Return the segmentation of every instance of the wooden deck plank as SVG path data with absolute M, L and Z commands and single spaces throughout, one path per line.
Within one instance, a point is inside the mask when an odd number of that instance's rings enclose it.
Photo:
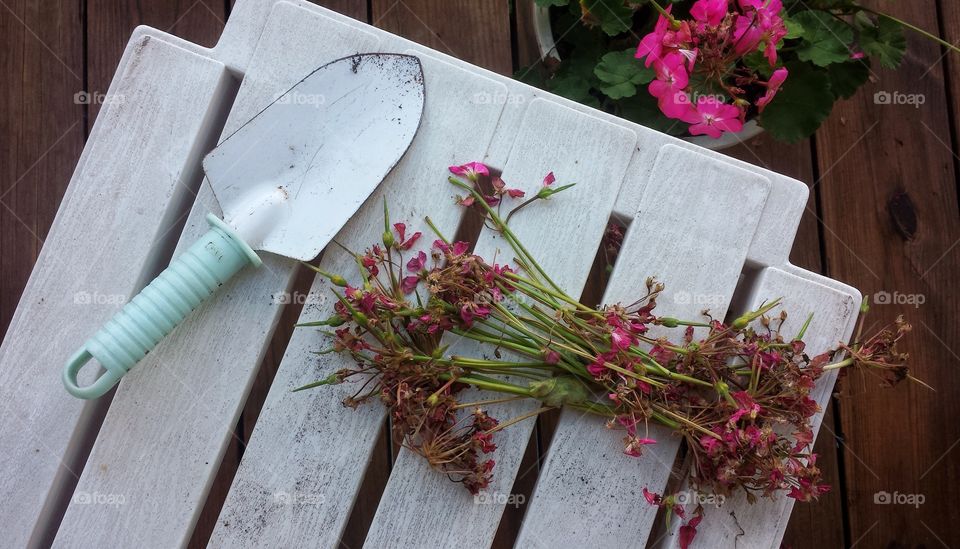
M 673 145 L 662 149 L 637 202 L 639 208 L 630 225 L 603 300 L 604 303 L 631 302 L 647 277 L 653 276 L 667 285 L 657 307 L 659 314 L 687 318 L 695 317 L 706 307 L 721 317 L 731 300 L 771 187 L 770 180 Z M 670 474 L 680 442 L 668 429 L 651 426 L 649 436 L 659 441 L 638 461 L 622 455 L 622 432 L 607 430 L 603 419 L 565 410 L 561 416 L 517 543 L 525 547 L 549 547 L 570 543 L 609 546 L 642 546 L 649 535 L 657 510 L 644 501 L 642 487 L 661 493 Z M 634 189 L 624 188 L 620 196 Z
M 5 5 L 0 11 L 0 72 L 5 76 L 0 82 L 0 93 L 5 99 L 6 108 L 0 114 L 0 134 L 5 145 L 0 153 L 0 295 L 0 332 L 5 332 L 13 315 L 82 148 L 84 140 L 83 105 L 76 102 L 75 95 L 83 86 L 82 23 L 79 4 L 66 2 L 48 6 L 20 1 Z
M 956 142 L 952 142 L 940 48 L 917 35 L 908 33 L 908 52 L 899 71 L 874 69 L 878 82 L 866 85 L 856 97 L 837 106 L 817 137 L 828 274 L 860 287 L 868 297 L 884 291 L 894 300 L 923 295 L 924 304 L 914 307 L 908 303 L 873 305 L 868 325 L 876 329 L 903 313 L 914 326 L 908 345 L 913 374 L 933 386 L 936 393 L 908 382 L 892 390 L 882 390 L 873 376 L 852 376 L 844 381 L 840 410 L 843 431 L 851 540 L 870 547 L 909 545 L 939 546 L 956 544 L 956 481 L 960 476 L 956 442 L 960 437 L 960 424 L 953 420 L 960 412 L 960 401 L 952 396 L 960 385 L 958 297 L 955 286 L 960 266 L 960 225 L 957 208 Z M 869 3 L 930 31 L 939 28 L 934 2 Z M 877 104 L 874 93 L 920 94 L 924 101 L 919 107 L 906 104 Z M 926 501 L 920 506 L 874 503 L 883 493 L 922 494 Z
M 476 2 L 465 0 L 439 2 L 428 0 L 371 0 L 371 18 L 373 25 L 433 49 L 507 76 L 512 72 L 509 6 L 508 2 Z
M 350 366 L 352 361 L 336 353 L 319 356 L 314 352 L 329 346 L 329 339 L 314 328 L 296 329 L 248 446 L 211 543 L 215 547 L 253 547 L 273 544 L 335 546 L 341 537 L 373 450 L 386 451 L 377 444 L 385 415 L 377 402 L 353 411 L 340 402 L 358 388 L 352 383 L 339 387 L 322 387 L 307 393 L 293 393 L 289 390 Z M 427 251 L 434 238 L 423 218 L 428 215 L 446 234 L 453 234 L 463 212 L 454 204 L 452 187 L 446 182 L 446 166 L 465 161 L 463 154 L 481 158 L 489 144 L 503 108 L 495 104 L 477 104 L 470 101 L 475 93 L 507 93 L 503 85 L 422 55 L 427 97 L 421 129 L 406 157 L 356 216 L 343 229 L 335 240 L 351 250 L 364 250 L 380 237 L 383 217 L 383 199 L 387 200 L 393 220 L 406 222 L 410 230 L 425 233 L 418 247 Z M 334 314 L 330 283 L 317 276 L 300 320 L 304 323 L 327 318 Z M 324 253 L 320 268 L 353 279 L 356 269 L 355 258 L 335 246 Z M 292 15 L 322 36 L 327 32 L 323 16 L 301 13 Z M 267 28 L 267 40 L 287 34 L 290 22 L 279 18 L 277 26 Z M 302 48 L 309 49 L 318 42 L 309 34 L 302 34 Z M 449 120 L 472 120 L 470 133 Z

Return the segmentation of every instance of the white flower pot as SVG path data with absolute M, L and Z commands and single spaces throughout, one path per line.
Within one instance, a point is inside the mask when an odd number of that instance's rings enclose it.
M 741 131 L 733 133 L 724 133 L 720 138 L 712 138 L 708 136 L 699 136 L 683 137 L 682 139 L 702 147 L 714 150 L 722 150 L 746 141 L 763 132 L 763 128 L 754 120 L 748 120 L 744 125 Z M 533 27 L 541 58 L 551 57 L 559 61 L 560 57 L 556 49 L 548 8 L 541 7 L 531 0 L 529 5 L 533 11 Z

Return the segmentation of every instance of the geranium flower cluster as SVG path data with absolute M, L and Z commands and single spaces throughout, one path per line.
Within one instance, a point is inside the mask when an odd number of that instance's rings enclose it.
M 623 431 L 623 454 L 640 458 L 646 447 L 656 443 L 646 428 L 651 422 L 666 426 L 684 439 L 690 455 L 689 479 L 693 490 L 724 496 L 743 489 L 749 501 L 781 493 L 800 501 L 813 501 L 826 491 L 813 452 L 813 420 L 820 408 L 809 395 L 825 372 L 853 368 L 877 372 L 890 384 L 909 378 L 905 356 L 896 346 L 909 327 L 903 322 L 861 342 L 859 331 L 854 342 L 810 358 L 803 339 L 811 319 L 795 334 L 782 334 L 786 314 L 775 299 L 726 323 L 703 312 L 703 318 L 687 321 L 655 314 L 657 301 L 665 286 L 651 278 L 632 303 L 586 307 L 559 288 L 520 243 L 496 208 L 510 193 L 493 195 L 480 190 L 480 177 L 490 175 L 485 165 L 452 166 L 450 182 L 473 199 L 468 206 L 483 211 L 487 228 L 498 231 L 516 255 L 513 267 L 491 263 L 471 252 L 469 243 L 448 241 L 439 231 L 428 252 L 415 249 L 421 234 L 408 235 L 405 223 L 391 224 L 386 206 L 382 241 L 356 254 L 360 282 L 353 285 L 343 276 L 317 270 L 339 289 L 333 317 L 308 325 L 334 328 L 330 351 L 349 356 L 355 364 L 303 388 L 358 379 L 362 388 L 344 401 L 350 407 L 377 398 L 389 409 L 395 438 L 474 494 L 488 486 L 495 462 L 486 455 L 496 451 L 495 432 L 561 405 L 608 418 L 607 427 Z M 689 515 L 675 496 L 643 489 L 648 501 L 689 519 L 680 532 L 683 547 L 692 542 L 703 513 L 699 506 Z M 542 404 L 533 412 L 499 422 L 484 411 L 488 404 L 529 398 Z M 449 353 L 445 333 L 479 342 L 475 356 Z M 502 394 L 495 398 L 462 403 L 466 387 Z M 538 194 L 541 200 L 559 191 L 550 174 Z
M 649 85 L 648 92 L 657 99 L 660 110 L 668 117 L 688 124 L 691 135 L 708 135 L 717 139 L 725 132 L 736 132 L 742 129 L 745 118 L 751 109 L 761 112 L 773 99 L 788 76 L 786 67 L 775 68 L 767 78 L 758 69 L 743 61 L 746 56 L 756 53 L 761 54 L 773 69 L 777 63 L 777 45 L 787 33 L 781 14 L 782 0 L 697 0 L 690 9 L 690 20 L 677 20 L 671 13 L 673 5 L 661 10 L 654 30 L 643 38 L 637 48 L 636 57 L 644 60 L 645 65 L 654 69 L 656 77 Z

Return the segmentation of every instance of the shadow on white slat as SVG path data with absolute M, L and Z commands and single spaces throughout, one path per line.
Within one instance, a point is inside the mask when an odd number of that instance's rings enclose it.
M 657 314 L 682 318 L 696 318 L 705 307 L 721 318 L 731 299 L 771 184 L 763 177 L 683 148 L 670 145 L 661 148 L 638 202 L 638 210 L 627 232 L 603 300 L 603 303 L 630 302 L 645 291 L 644 280 L 652 275 L 667 286 L 658 300 Z M 669 430 L 651 425 L 649 436 L 659 442 L 645 450 L 645 455 L 637 459 L 622 455 L 622 432 L 605 429 L 605 419 L 564 410 L 542 469 L 517 542 L 518 547 L 552 547 L 571 543 L 618 547 L 625 544 L 642 547 L 650 532 L 657 509 L 648 505 L 641 492 L 644 487 L 660 492 L 668 479 L 680 441 Z
M 599 243 L 636 142 L 635 133 L 594 117 L 542 100 L 535 100 L 529 106 L 515 135 L 497 137 L 513 139 L 513 146 L 502 176 L 509 186 L 521 188 L 530 195 L 538 190 L 545 174 L 553 169 L 558 185 L 576 181 L 577 186 L 546 201 L 531 206 L 511 219 L 511 228 L 557 284 L 575 295 L 586 281 L 592 256 Z M 478 504 L 462 486 L 431 470 L 421 457 L 403 448 L 394 468 L 364 546 L 379 547 L 403 545 L 414 547 L 489 546 L 496 532 L 505 504 L 503 500 L 488 504 Z M 492 494 L 509 494 L 534 424 L 530 419 L 497 434 L 498 450 L 489 456 L 495 460 L 494 479 L 488 490 Z M 485 228 L 477 242 L 476 253 L 488 259 L 495 257 L 499 263 L 512 262 L 513 253 L 497 234 Z M 490 406 L 490 414 L 504 421 L 531 410 L 538 404 L 525 402 Z M 457 345 L 462 353 L 474 354 L 482 349 L 466 339 L 459 342 L 448 336 L 443 343 Z M 580 250 L 591 250 L 583 256 Z M 510 361 L 508 352 L 502 358 Z
M 124 495 L 124 505 L 70 505 L 63 520 L 54 545 L 69 546 L 79 540 L 94 546 L 164 546 L 185 544 L 189 539 L 251 383 L 281 311 L 272 296 L 289 289 L 296 262 L 267 255 L 262 268 L 241 273 L 193 313 L 166 339 L 158 345 L 121 383 L 77 487 L 77 493 Z M 380 39 L 337 23 L 326 26 L 312 54 L 286 48 L 282 42 L 266 42 L 267 49 L 257 51 L 250 72 L 261 66 L 272 67 L 281 62 L 287 66 L 287 78 L 299 78 L 319 65 L 318 58 L 330 60 L 361 51 L 377 50 Z M 227 134 L 291 84 L 286 78 L 278 83 L 268 79 L 244 81 L 227 124 Z M 205 213 L 220 210 L 205 184 L 192 210 L 178 250 L 189 245 L 206 230 Z M 165 85 L 181 100 L 182 89 L 168 86 L 180 76 L 169 76 Z M 276 9 L 293 8 L 284 3 Z M 158 131 L 150 135 L 167 135 Z
M 309 392 L 293 393 L 289 390 L 353 365 L 352 361 L 336 353 L 318 356 L 314 352 L 330 346 L 330 339 L 314 328 L 298 328 L 293 335 L 254 430 L 211 541 L 212 547 L 305 546 L 335 546 L 343 531 L 384 417 L 383 409 L 377 401 L 354 410 L 344 407 L 340 400 L 358 390 L 360 383 L 314 389 Z M 423 231 L 423 236 L 414 250 L 428 251 L 435 237 L 423 219 L 428 215 L 447 235 L 453 235 L 463 212 L 453 201 L 454 189 L 446 180 L 446 166 L 482 157 L 488 146 L 503 108 L 499 104 L 474 101 L 475 94 L 506 94 L 503 85 L 421 54 L 427 89 L 425 111 L 420 132 L 403 161 L 335 239 L 346 247 L 359 252 L 378 241 L 382 232 L 384 197 L 390 208 L 392 222 L 407 222 L 408 232 Z M 317 277 L 299 322 L 326 319 L 333 314 L 332 286 L 322 277 Z M 320 265 L 327 272 L 340 273 L 357 283 L 355 259 L 338 247 L 329 247 Z M 465 126 L 451 121 L 469 121 L 467 132 Z

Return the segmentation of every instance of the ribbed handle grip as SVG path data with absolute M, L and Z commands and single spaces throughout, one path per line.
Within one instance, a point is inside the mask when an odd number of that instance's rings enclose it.
M 256 254 L 229 226 L 211 213 L 206 217 L 211 229 L 184 252 L 85 343 L 70 359 L 64 369 L 63 381 L 67 391 L 79 398 L 88 399 L 100 397 L 111 388 L 162 339 L 168 334 L 193 310 L 248 263 L 258 267 L 262 262 Z M 96 359 L 107 371 L 92 384 L 84 388 L 77 385 L 77 373 L 91 358 Z

